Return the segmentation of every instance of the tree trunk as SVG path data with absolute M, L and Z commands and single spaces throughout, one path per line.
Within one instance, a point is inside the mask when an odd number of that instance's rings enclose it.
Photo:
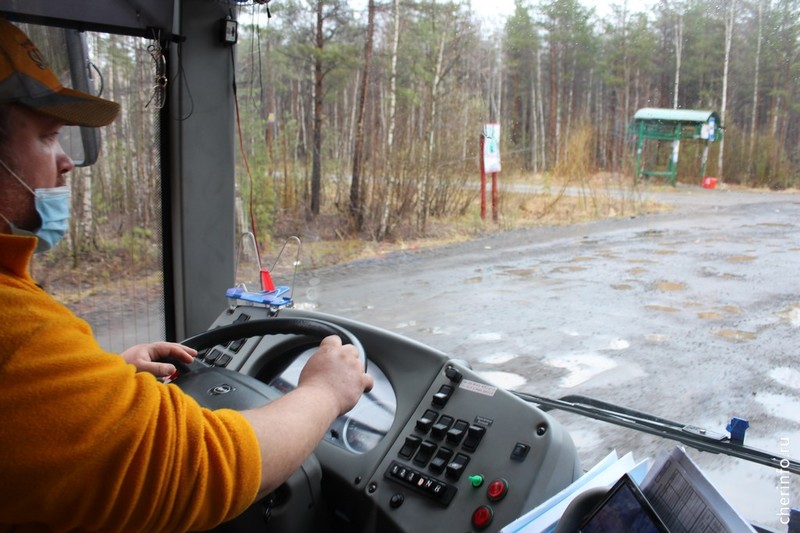
M 368 17 L 367 32 L 364 53 L 364 68 L 359 91 L 357 109 L 357 115 L 355 127 L 355 140 L 353 152 L 353 160 L 352 177 L 349 202 L 350 214 L 353 220 L 356 231 L 360 231 L 363 224 L 363 209 L 360 190 L 360 182 L 364 132 L 364 119 L 369 82 L 373 45 L 375 6 L 374 0 L 368 0 Z
M 680 76 L 682 55 L 683 39 L 683 21 L 682 14 L 678 14 L 678 20 L 675 26 L 675 35 L 674 39 L 676 58 L 676 64 L 673 91 L 673 108 L 678 109 Z
M 762 41 L 763 23 L 763 0 L 758 0 L 758 27 L 756 49 L 754 71 L 754 81 L 752 99 L 752 110 L 750 130 L 750 136 L 748 152 L 748 160 L 747 171 L 744 176 L 746 180 L 748 175 L 754 175 L 754 165 L 753 156 L 755 147 L 759 100 L 758 95 L 759 89 L 760 61 Z
M 322 114 L 323 102 L 323 77 L 322 53 L 324 46 L 323 23 L 323 0 L 318 0 L 316 7 L 316 43 L 317 55 L 314 62 L 313 129 L 312 149 L 313 153 L 312 160 L 311 189 L 311 212 L 312 218 L 320 213 L 321 199 L 321 165 L 322 131 L 323 118 Z
M 387 174 L 388 178 L 381 222 L 378 232 L 378 240 L 382 239 L 389 232 L 389 219 L 390 207 L 393 201 L 393 193 L 396 182 L 393 153 L 395 128 L 396 124 L 396 113 L 397 91 L 396 87 L 397 77 L 397 64 L 399 44 L 399 27 L 400 23 L 399 12 L 399 0 L 393 0 L 393 22 L 394 26 L 391 53 L 389 120 L 387 135 Z
M 439 86 L 443 70 L 444 54 L 445 43 L 448 29 L 448 25 L 445 23 L 438 49 L 434 75 L 431 85 L 431 108 L 427 146 L 425 173 L 422 187 L 420 200 L 419 225 L 420 231 L 425 232 L 427 221 L 430 205 L 430 199 L 435 141 L 435 134 L 437 114 L 437 106 Z
M 557 49 L 558 45 L 554 37 L 551 36 L 549 50 L 549 97 L 546 126 L 547 128 L 547 155 L 551 156 L 552 160 L 556 161 L 555 153 L 557 149 L 557 139 L 556 126 L 557 122 L 558 72 L 558 53 Z
M 722 94 L 720 114 L 720 124 L 726 124 L 727 89 L 730 63 L 730 58 L 735 8 L 735 0 L 729 0 L 730 3 L 728 15 L 725 20 L 725 49 L 722 88 Z M 724 142 L 724 135 L 720 141 L 720 145 L 718 157 L 718 163 L 717 176 L 719 181 L 723 182 L 723 164 Z
M 546 150 L 547 132 L 545 126 L 544 104 L 543 99 L 541 68 L 541 62 L 542 50 L 538 49 L 536 58 L 537 64 L 536 68 L 537 72 L 537 77 L 536 81 L 537 89 L 537 105 L 539 121 L 539 126 L 540 138 L 538 141 L 538 146 L 540 150 L 540 169 L 545 170 L 547 163 L 547 154 Z

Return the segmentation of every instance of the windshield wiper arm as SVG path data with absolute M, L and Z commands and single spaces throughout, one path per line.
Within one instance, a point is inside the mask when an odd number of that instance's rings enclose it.
M 570 412 L 680 442 L 699 450 L 714 453 L 720 453 L 800 475 L 800 461 L 734 442 L 726 435 L 695 426 L 683 424 L 581 395 L 569 395 L 557 400 L 521 392 L 513 393 L 525 401 L 537 404 L 545 410 L 555 409 Z

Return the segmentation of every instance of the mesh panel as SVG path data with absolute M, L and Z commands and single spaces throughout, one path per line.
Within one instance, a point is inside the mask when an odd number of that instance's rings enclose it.
M 165 301 L 162 240 L 162 208 L 159 107 L 148 104 L 153 88 L 154 58 L 147 49 L 151 42 L 140 38 L 87 33 L 90 59 L 97 71 L 89 83 L 96 87 L 102 83 L 105 97 L 122 104 L 121 113 L 112 125 L 100 129 L 101 149 L 97 163 L 89 167 L 73 169 L 69 180 L 72 190 L 72 213 L 69 235 L 52 251 L 35 257 L 32 271 L 35 279 L 49 292 L 90 324 L 98 341 L 105 350 L 119 352 L 135 344 L 165 339 Z M 64 50 L 47 42 L 41 49 L 53 53 Z M 37 31 L 37 39 L 49 38 Z M 65 63 L 62 57 L 51 62 Z M 51 39 L 57 39 L 59 34 L 53 33 Z M 69 77 L 65 76 L 63 81 L 67 86 Z

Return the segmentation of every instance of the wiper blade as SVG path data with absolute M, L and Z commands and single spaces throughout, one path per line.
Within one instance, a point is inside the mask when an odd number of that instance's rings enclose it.
M 683 424 L 581 395 L 569 395 L 556 400 L 528 393 L 514 392 L 521 399 L 538 405 L 545 411 L 555 409 L 573 413 L 676 441 L 702 451 L 727 455 L 796 474 L 800 474 L 800 461 L 731 441 L 728 435 L 691 425 Z

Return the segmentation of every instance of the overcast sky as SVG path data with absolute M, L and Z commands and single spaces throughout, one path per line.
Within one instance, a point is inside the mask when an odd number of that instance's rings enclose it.
M 501 27 L 505 21 L 514 11 L 515 0 L 471 0 L 473 11 L 483 20 L 490 25 L 496 27 Z M 621 5 L 624 0 L 580 0 L 586 7 L 594 7 L 596 12 L 601 16 L 611 15 L 611 4 Z M 628 0 L 628 8 L 630 12 L 634 12 L 650 10 L 655 0 Z M 253 9 L 264 9 L 251 6 L 240 7 L 239 20 L 248 20 Z M 349 5 L 355 10 L 366 10 L 367 0 L 347 0 Z M 277 5 L 281 0 L 275 0 L 270 4 L 274 12 Z M 538 0 L 527 0 L 526 4 L 531 5 L 538 2 Z M 265 21 L 267 17 L 258 15 L 259 21 Z
M 502 21 L 514 13 L 515 0 L 472 0 L 471 3 L 474 11 L 480 16 L 490 22 Z M 614 4 L 621 5 L 624 0 L 580 0 L 583 5 L 589 7 L 594 7 L 597 13 L 602 16 L 610 15 L 611 11 L 610 6 Z M 630 12 L 649 10 L 655 0 L 628 0 L 628 8 Z M 351 0 L 351 2 L 359 2 L 363 0 Z M 530 0 L 526 3 L 531 4 L 534 3 Z

